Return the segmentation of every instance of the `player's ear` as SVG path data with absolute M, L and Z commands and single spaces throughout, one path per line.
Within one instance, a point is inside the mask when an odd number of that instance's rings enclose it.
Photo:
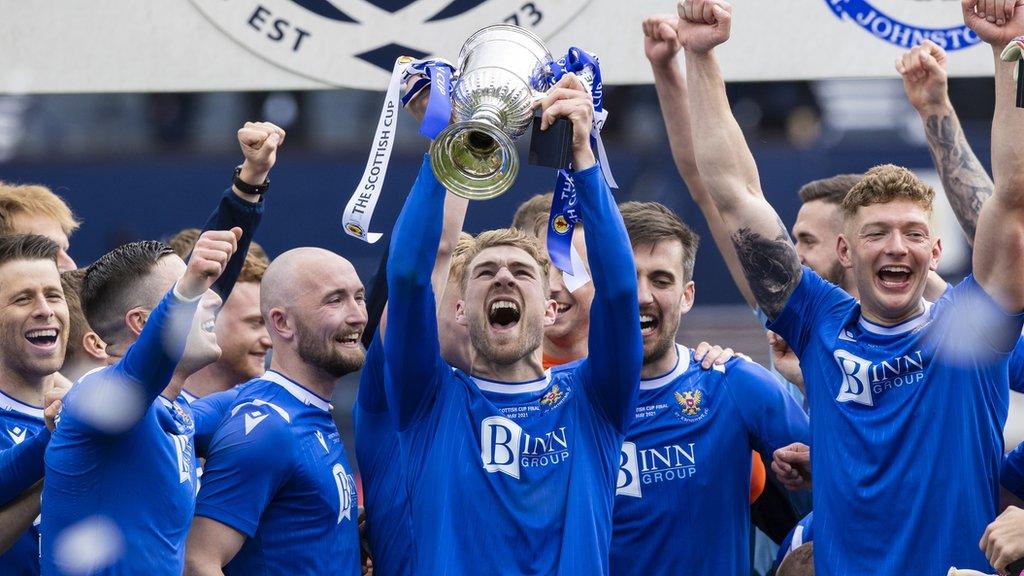
M 136 338 L 142 331 L 148 318 L 148 313 L 145 309 L 138 307 L 129 310 L 125 316 L 125 322 L 128 329 Z
M 276 307 L 268 311 L 268 316 L 266 325 L 268 330 L 271 334 L 275 333 L 285 340 L 291 340 L 294 336 L 294 330 L 284 310 Z
M 691 280 L 686 283 L 682 296 L 680 311 L 682 315 L 688 312 L 692 309 L 695 299 L 695 283 Z
M 557 311 L 558 305 L 556 301 L 552 299 L 547 299 L 545 303 L 545 314 L 543 326 L 547 327 L 553 325 L 557 318 Z
M 105 362 L 108 357 L 106 350 L 106 343 L 94 332 L 90 331 L 83 336 L 82 345 L 87 354 L 96 360 Z
M 932 248 L 931 253 L 931 257 L 929 269 L 933 271 L 937 270 L 939 260 L 941 256 L 942 251 L 942 247 L 941 238 L 937 238 Z
M 466 310 L 465 301 L 460 299 L 456 304 L 455 315 L 455 319 L 457 323 L 462 326 L 468 326 L 468 319 L 466 315 Z
M 850 252 L 850 246 L 846 234 L 845 233 L 838 235 L 837 240 L 836 251 L 840 264 L 845 268 L 852 268 L 853 264 Z

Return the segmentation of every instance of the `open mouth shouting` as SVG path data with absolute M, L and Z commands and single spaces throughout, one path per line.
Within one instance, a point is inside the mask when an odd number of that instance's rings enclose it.
M 26 331 L 24 335 L 25 339 L 35 348 L 40 350 L 49 351 L 56 348 L 60 331 L 59 328 L 51 327 L 49 328 L 39 328 Z
M 876 279 L 881 287 L 888 290 L 899 291 L 903 291 L 909 288 L 912 275 L 912 271 L 908 265 L 887 265 L 880 268 L 876 274 Z
M 654 315 L 645 313 L 640 313 L 640 323 L 641 335 L 645 338 L 655 333 L 661 321 Z
M 488 308 L 488 323 L 493 330 L 500 332 L 512 330 L 518 325 L 521 317 L 521 312 L 519 303 L 513 300 L 499 297 L 492 301 Z

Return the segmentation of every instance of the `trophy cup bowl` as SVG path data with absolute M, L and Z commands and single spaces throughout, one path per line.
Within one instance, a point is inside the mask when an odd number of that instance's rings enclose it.
M 464 43 L 458 59 L 459 76 L 452 89 L 452 123 L 440 133 L 430 146 L 431 166 L 438 181 L 454 194 L 473 200 L 483 200 L 495 197 L 510 189 L 518 173 L 520 160 L 514 142 L 525 133 L 532 121 L 532 104 L 548 87 L 552 57 L 542 40 L 534 34 L 517 26 L 500 24 L 486 27 L 476 32 Z

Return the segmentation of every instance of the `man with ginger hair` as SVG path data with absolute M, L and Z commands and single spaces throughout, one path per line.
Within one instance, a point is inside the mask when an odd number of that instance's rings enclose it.
M 33 184 L 22 185 L 0 182 L 0 235 L 17 233 L 42 235 L 56 242 L 59 248 L 58 266 L 60 273 L 78 267 L 68 253 L 70 237 L 80 224 L 66 203 L 57 195 L 45 186 Z
M 678 40 L 685 50 L 693 128 L 696 162 L 732 242 L 754 298 L 770 320 L 769 328 L 780 334 L 800 358 L 812 415 L 814 494 L 815 572 L 825 575 L 844 574 L 944 573 L 952 565 L 986 571 L 990 566 L 976 544 L 995 511 L 1008 390 L 1007 361 L 1024 323 L 1024 218 L 1024 163 L 1012 144 L 1024 128 L 1024 116 L 1014 109 L 1009 67 L 997 62 L 997 102 L 992 137 L 995 190 L 979 213 L 972 275 L 930 304 L 923 297 L 929 273 L 936 268 L 943 247 L 928 224 L 934 192 L 908 170 L 887 164 L 871 169 L 842 202 L 844 231 L 836 243 L 841 264 L 852 271 L 860 302 L 803 266 L 787 233 L 761 191 L 756 165 L 730 109 L 713 48 L 729 39 L 733 8 L 722 0 L 683 0 L 679 5 Z M 1024 34 L 1024 11 L 1017 11 L 1007 27 Z M 988 24 L 975 15 L 973 24 L 981 37 Z M 909 491 L 904 487 L 928 484 L 929 490 Z M 1003 37 L 994 33 L 988 39 L 995 47 Z M 956 466 L 950 470 L 948 454 L 957 454 Z

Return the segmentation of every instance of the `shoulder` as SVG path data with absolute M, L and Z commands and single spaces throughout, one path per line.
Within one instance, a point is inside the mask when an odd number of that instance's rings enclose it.
M 264 386 L 258 382 L 254 382 L 239 393 L 224 415 L 225 419 L 219 436 L 245 439 L 245 443 L 262 443 L 283 445 L 290 442 L 292 438 L 291 428 L 296 416 L 294 408 L 275 390 L 276 386 Z
M 777 378 L 768 370 L 756 362 L 737 357 L 727 362 L 724 366 L 716 366 L 711 372 L 718 371 L 724 384 L 731 388 L 747 391 L 756 390 L 770 390 L 781 387 Z

